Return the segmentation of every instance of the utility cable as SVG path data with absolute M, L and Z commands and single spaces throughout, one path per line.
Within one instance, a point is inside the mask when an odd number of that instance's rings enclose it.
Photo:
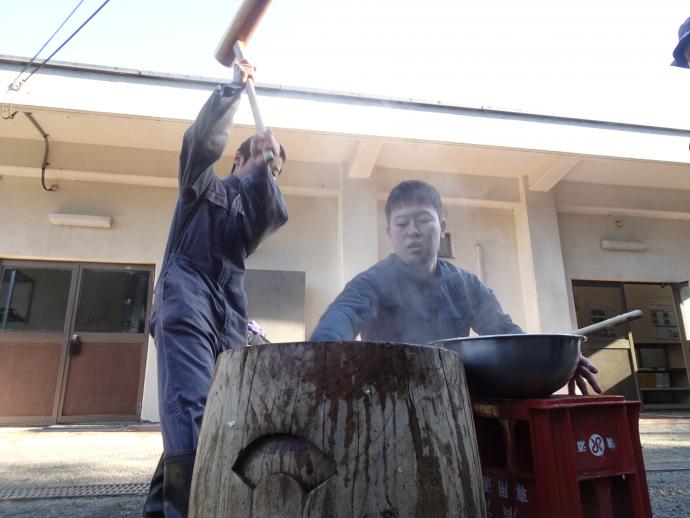
M 52 40 L 76 11 L 80 7 L 84 0 L 79 0 L 79 1 L 69 14 L 55 31 L 42 46 L 31 59 L 22 69 L 17 75 L 14 81 L 12 82 L 11 87 L 18 90 L 23 82 L 19 82 L 20 76 L 30 67 L 34 64 L 34 62 L 38 56 L 43 50 Z M 14 85 L 18 85 L 15 88 Z
M 46 169 L 49 164 L 48 158 L 50 150 L 48 136 L 49 136 L 36 120 L 31 112 L 24 112 L 25 115 L 41 135 L 44 141 L 44 154 L 41 169 L 41 183 L 44 190 L 50 192 L 54 192 L 58 190 L 58 185 L 52 185 L 49 189 L 46 185 L 45 180 L 45 175 Z
M 11 88 L 17 90 L 34 74 L 54 56 L 58 52 L 87 24 L 95 17 L 110 0 L 105 0 L 74 32 L 54 51 L 44 60 L 24 79 L 11 85 Z

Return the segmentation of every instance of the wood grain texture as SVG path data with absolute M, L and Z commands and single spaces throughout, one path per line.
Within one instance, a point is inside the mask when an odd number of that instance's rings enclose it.
M 459 354 L 433 347 L 359 342 L 329 343 L 304 342 L 237 348 L 220 355 L 208 399 L 197 453 L 190 505 L 191 517 L 313 518 L 318 517 L 483 517 L 485 510 L 480 467 L 469 399 Z

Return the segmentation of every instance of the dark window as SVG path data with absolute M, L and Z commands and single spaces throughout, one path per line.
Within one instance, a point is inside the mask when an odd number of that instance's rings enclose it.
M 0 331 L 64 331 L 72 271 L 67 269 L 29 268 L 15 268 L 9 267 L 4 269 L 0 294 Z
M 150 272 L 142 271 L 113 271 L 92 269 L 83 270 L 75 327 L 76 332 L 143 333 L 145 328 L 148 290 Z

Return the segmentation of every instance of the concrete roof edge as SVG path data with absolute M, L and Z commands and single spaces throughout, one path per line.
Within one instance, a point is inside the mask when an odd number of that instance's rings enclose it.
M 671 135 L 690 136 L 690 129 L 617 122 L 602 120 L 578 118 L 546 114 L 505 110 L 482 106 L 473 106 L 410 98 L 384 97 L 353 92 L 330 91 L 303 87 L 257 83 L 256 88 L 258 92 L 277 97 L 286 97 L 329 101 L 374 106 L 383 106 L 392 108 L 446 112 L 468 115 L 479 115 L 499 118 L 556 124 L 568 124 L 596 128 L 612 128 L 650 133 L 663 133 Z M 226 78 L 216 78 L 159 72 L 89 64 L 53 61 L 45 64 L 42 68 L 57 70 L 101 74 L 114 76 L 212 86 L 228 82 Z M 30 58 L 0 54 L 0 64 L 25 65 L 29 63 Z

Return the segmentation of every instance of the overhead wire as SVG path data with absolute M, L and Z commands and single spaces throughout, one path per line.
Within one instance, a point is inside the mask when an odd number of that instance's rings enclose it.
M 73 38 L 85 26 L 108 4 L 110 0 L 105 0 L 67 39 L 45 59 L 32 70 L 26 78 L 20 79 L 22 75 L 26 70 L 35 65 L 35 61 L 38 56 L 72 16 L 82 4 L 84 0 L 80 0 L 57 29 L 18 74 L 14 81 L 8 86 L 7 90 L 16 92 L 43 66 Z M 45 173 L 48 165 L 49 145 L 48 135 L 29 111 L 24 113 L 41 135 L 44 141 L 44 154 L 41 169 L 41 182 L 42 188 L 46 191 L 56 191 L 58 187 L 54 185 L 48 188 L 45 182 Z M 0 112 L 0 117 L 5 120 L 9 119 L 13 119 L 17 112 L 12 113 L 12 103 L 6 111 L 5 104 L 3 101 Z
M 17 85 L 21 86 L 18 81 L 21 76 L 29 67 L 33 65 L 37 57 L 52 40 L 82 4 L 84 0 L 79 0 L 77 4 L 54 32 L 43 45 L 30 60 L 20 71 L 15 79 L 10 86 Z
M 37 66 L 36 66 L 26 78 L 20 79 L 21 75 L 34 64 L 37 57 L 56 35 L 82 4 L 84 0 L 80 0 L 66 18 L 31 59 L 22 69 L 18 74 L 14 81 L 8 87 L 6 92 L 15 91 L 19 91 L 23 84 L 55 55 L 60 50 L 99 12 L 111 0 L 105 0 L 68 38 L 53 52 Z M 13 119 L 17 112 L 12 110 L 13 102 L 8 104 L 3 101 L 0 105 L 0 119 L 7 120 Z
M 56 50 L 55 50 L 37 66 L 32 71 L 25 79 L 19 81 L 18 78 L 11 86 L 11 88 L 17 90 L 43 66 L 58 52 L 86 25 L 108 4 L 110 0 L 106 0 L 69 36 Z M 27 65 L 24 70 L 25 70 L 31 65 Z M 73 13 L 69 13 L 68 20 L 71 15 Z M 41 50 L 46 46 L 44 45 Z

